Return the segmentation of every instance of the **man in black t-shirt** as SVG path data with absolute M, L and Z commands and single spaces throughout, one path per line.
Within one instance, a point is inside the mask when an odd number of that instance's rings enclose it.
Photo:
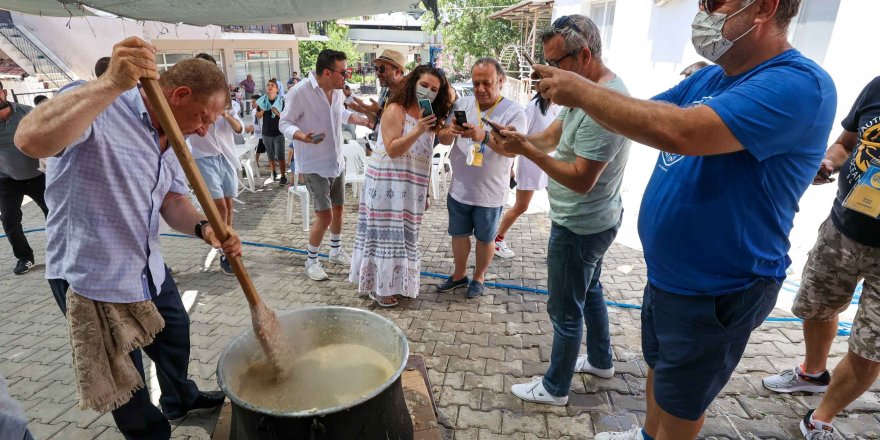
M 838 190 L 830 216 L 819 229 L 819 235 L 805 266 L 800 287 L 791 312 L 803 320 L 806 355 L 803 363 L 793 369 L 764 379 L 764 386 L 773 391 L 785 393 L 800 391 L 827 392 L 817 408 L 808 412 L 801 423 L 803 434 L 834 432 L 831 423 L 834 417 L 872 385 L 880 372 L 880 262 L 880 220 L 845 206 L 847 198 L 876 158 L 880 160 L 880 76 L 866 86 L 842 122 L 843 131 L 835 143 L 828 149 L 813 184 L 831 183 L 831 174 L 838 172 Z M 834 371 L 835 380 L 831 382 L 826 363 L 830 348 L 838 329 L 838 314 L 847 309 L 852 301 L 857 284 L 862 277 L 864 282 L 856 316 L 852 326 L 848 352 Z

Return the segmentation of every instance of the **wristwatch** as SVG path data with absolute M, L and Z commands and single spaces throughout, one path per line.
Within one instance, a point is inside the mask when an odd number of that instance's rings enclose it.
M 485 134 L 485 136 L 481 144 L 485 145 L 489 142 L 490 136 L 490 134 L 488 130 L 484 130 Z
M 208 224 L 209 224 L 209 221 L 205 220 L 200 220 L 195 226 L 194 235 L 199 238 L 203 240 L 204 240 L 203 232 L 202 231 L 203 225 Z

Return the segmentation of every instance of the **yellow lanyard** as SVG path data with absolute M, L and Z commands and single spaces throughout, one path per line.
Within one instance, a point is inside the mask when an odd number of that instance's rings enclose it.
M 485 119 L 489 120 L 491 116 L 498 104 L 503 98 L 503 96 L 499 96 L 499 97 L 489 110 L 488 108 L 488 112 L 485 116 Z M 479 103 L 475 98 L 475 104 L 478 111 L 478 115 L 480 116 L 479 127 L 482 128 L 484 124 L 482 120 L 483 116 L 480 107 Z

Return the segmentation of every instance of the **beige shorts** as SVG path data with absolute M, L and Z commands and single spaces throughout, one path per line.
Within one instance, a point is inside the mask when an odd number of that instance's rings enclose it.
M 803 272 L 801 285 L 791 311 L 802 320 L 825 321 L 831 320 L 849 307 L 852 301 L 855 289 L 860 279 L 865 279 L 856 315 L 852 327 L 849 343 L 850 350 L 861 357 L 880 363 L 880 299 L 878 291 L 880 287 L 880 248 L 863 245 L 843 235 L 829 217 L 820 227 L 817 240 L 811 251 Z

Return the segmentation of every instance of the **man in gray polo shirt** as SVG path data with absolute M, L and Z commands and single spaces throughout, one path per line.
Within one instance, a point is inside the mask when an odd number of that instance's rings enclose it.
M 13 140 L 19 122 L 33 108 L 7 101 L 7 92 L 0 82 L 0 121 L 6 122 L 0 128 L 0 215 L 5 233 L 11 245 L 17 262 L 13 271 L 17 276 L 28 272 L 34 264 L 34 253 L 27 240 L 22 227 L 22 213 L 21 206 L 25 195 L 34 200 L 46 216 L 48 212 L 44 199 L 45 183 L 45 175 L 38 169 L 39 161 L 23 154 L 15 146 Z

